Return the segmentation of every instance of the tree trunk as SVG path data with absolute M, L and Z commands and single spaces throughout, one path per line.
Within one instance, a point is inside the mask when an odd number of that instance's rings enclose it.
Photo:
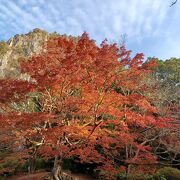
M 128 177 L 125 179 L 129 180 L 129 176 L 131 171 L 131 165 L 130 163 L 127 167 L 126 177 Z
M 35 169 L 35 161 L 37 161 L 33 158 L 31 159 L 29 159 L 29 165 L 28 170 L 29 174 L 34 173 Z
M 30 173 L 28 174 L 34 173 L 36 166 L 37 150 L 35 148 L 35 151 L 33 153 L 32 158 L 29 159 L 28 173 Z
M 63 159 L 59 158 L 60 157 L 56 155 L 55 157 L 54 164 L 52 172 L 52 176 L 50 180 L 77 180 L 77 179 L 72 177 L 71 174 L 63 172 L 62 167 L 62 160 Z
M 53 169 L 52 171 L 53 179 L 57 180 L 61 180 L 62 178 L 61 179 L 62 174 L 62 170 L 61 163 L 62 165 L 61 160 L 59 157 L 59 156 L 56 155 L 55 157 Z

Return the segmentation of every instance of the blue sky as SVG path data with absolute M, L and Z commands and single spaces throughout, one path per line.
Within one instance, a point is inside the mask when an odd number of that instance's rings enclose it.
M 41 28 L 47 31 L 52 32 L 56 31 L 61 34 L 81 35 L 85 30 L 89 34 L 91 38 L 95 40 L 99 43 L 106 38 L 111 42 L 121 42 L 121 36 L 126 33 L 126 43 L 127 49 L 131 49 L 135 53 L 143 52 L 146 57 L 153 56 L 163 59 L 167 59 L 171 57 L 180 57 L 180 1 L 170 8 L 171 0 L 0 0 L 0 40 L 7 40 L 16 34 L 28 33 L 30 31 L 35 28 Z

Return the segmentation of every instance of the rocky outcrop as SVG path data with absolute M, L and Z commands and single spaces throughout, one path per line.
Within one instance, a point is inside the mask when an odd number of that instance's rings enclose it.
M 57 33 L 51 33 L 51 34 L 45 31 L 38 29 L 34 29 L 33 31 L 27 34 L 17 35 L 10 39 L 6 42 L 0 42 L 0 78 L 26 78 L 26 75 L 21 75 L 19 64 L 22 59 L 31 57 L 33 55 L 38 54 L 42 52 L 44 48 L 43 49 L 44 44 L 50 37 L 59 36 Z

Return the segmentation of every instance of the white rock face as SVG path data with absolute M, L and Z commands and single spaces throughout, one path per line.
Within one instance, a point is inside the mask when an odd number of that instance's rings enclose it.
M 23 78 L 27 77 L 27 75 L 23 75 L 20 73 L 20 69 L 19 64 L 20 58 L 28 58 L 32 56 L 33 55 L 41 53 L 44 50 L 43 45 L 49 38 L 51 35 L 46 32 L 39 29 L 36 29 L 31 32 L 27 34 L 23 35 L 17 35 L 10 39 L 6 42 L 8 51 L 4 52 L 6 53 L 0 54 L 0 78 Z

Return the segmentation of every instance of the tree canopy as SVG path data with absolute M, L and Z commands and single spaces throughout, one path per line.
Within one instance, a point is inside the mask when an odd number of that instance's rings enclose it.
M 143 64 L 143 54 L 138 54 L 133 58 L 130 57 L 131 52 L 126 50 L 125 47 L 119 47 L 115 44 L 109 44 L 105 41 L 99 46 L 84 33 L 81 37 L 77 38 L 58 37 L 48 41 L 45 52 L 35 56 L 28 60 L 22 61 L 21 68 L 22 73 L 28 73 L 31 77 L 29 81 L 17 80 L 0 80 L 0 95 L 1 93 L 0 102 L 3 111 L 0 116 L 1 128 L 0 141 L 10 147 L 11 158 L 20 159 L 30 159 L 30 171 L 34 171 L 34 163 L 37 156 L 45 158 L 54 158 L 53 176 L 56 180 L 61 179 L 62 173 L 62 164 L 65 159 L 72 159 L 81 163 L 94 164 L 96 169 L 101 171 L 107 179 L 115 179 L 118 173 L 124 171 L 128 173 L 139 171 L 153 171 L 156 163 L 158 162 L 157 156 L 153 152 L 152 142 L 164 135 L 158 133 L 160 129 L 172 127 L 171 118 L 161 117 L 158 113 L 158 109 L 153 105 L 152 99 L 145 95 L 151 88 L 145 81 L 152 72 L 152 67 L 156 65 L 154 59 Z M 21 108 L 23 103 L 27 105 L 22 107 L 30 107 L 29 99 L 33 102 L 35 107 L 30 110 Z M 4 162 L 10 157 L 2 158 Z

